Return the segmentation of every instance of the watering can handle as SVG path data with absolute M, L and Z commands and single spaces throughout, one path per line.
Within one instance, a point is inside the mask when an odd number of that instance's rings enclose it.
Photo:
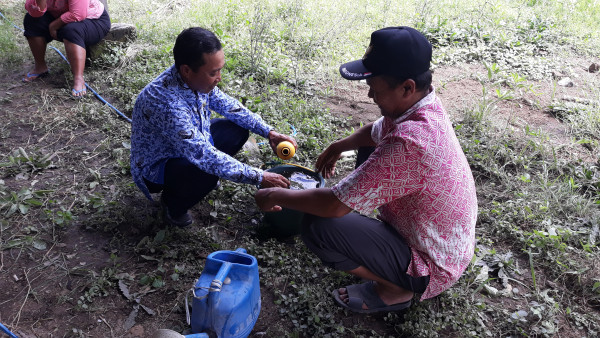
M 222 286 L 223 282 L 227 276 L 232 266 L 232 262 L 225 262 L 220 268 L 216 275 L 211 284 L 211 289 L 216 292 L 221 291 Z M 243 248 L 239 248 L 235 252 L 242 253 L 246 254 L 246 250 Z
M 226 262 L 224 263 L 223 263 L 215 277 L 211 283 L 210 287 L 210 291 L 219 292 L 221 291 L 222 285 L 224 280 L 227 276 L 232 266 L 232 262 Z

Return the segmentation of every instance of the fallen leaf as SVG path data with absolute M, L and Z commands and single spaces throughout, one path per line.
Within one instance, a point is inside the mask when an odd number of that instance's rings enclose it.
M 47 247 L 46 243 L 42 240 L 37 239 L 32 242 L 33 247 L 39 250 L 45 250 Z
M 133 310 L 132 311 L 127 318 L 124 323 L 124 329 L 127 331 L 133 327 L 136 324 L 135 319 L 139 311 L 139 304 L 138 306 L 137 304 L 133 306 Z
M 121 292 L 129 301 L 130 299 L 131 301 L 132 297 L 127 286 L 123 281 L 124 280 L 119 280 L 118 284 Z
M 155 311 L 154 311 L 148 307 L 142 304 L 139 305 L 144 309 L 144 311 L 148 314 L 153 316 L 154 314 L 155 316 Z

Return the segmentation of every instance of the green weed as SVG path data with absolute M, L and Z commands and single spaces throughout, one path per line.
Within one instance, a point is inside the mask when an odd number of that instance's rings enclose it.
M 44 205 L 44 200 L 39 200 L 47 194 L 53 192 L 48 190 L 33 190 L 25 187 L 17 191 L 0 191 L 0 211 L 4 211 L 4 216 L 8 217 L 14 214 L 18 211 L 22 216 L 28 213 L 31 207 L 40 207 Z
M 5 168 L 5 175 L 12 176 L 21 173 L 31 174 L 46 169 L 55 167 L 52 160 L 56 157 L 57 153 L 45 154 L 37 152 L 26 152 L 24 148 L 20 147 L 12 151 L 12 154 L 7 156 L 6 162 L 0 163 L 0 168 Z

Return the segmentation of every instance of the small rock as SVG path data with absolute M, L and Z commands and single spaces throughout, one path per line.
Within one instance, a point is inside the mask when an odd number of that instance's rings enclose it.
M 600 64 L 594 63 L 592 63 L 589 67 L 588 71 L 591 73 L 595 73 L 599 71 L 600 69 Z
M 566 72 L 563 71 L 559 71 L 555 70 L 551 72 L 553 79 L 558 79 L 566 76 L 567 75 Z
M 353 150 L 349 151 L 342 152 L 340 155 L 344 158 L 347 157 L 352 157 L 356 155 L 355 151 Z
M 558 85 L 560 86 L 567 87 L 572 87 L 574 86 L 573 82 L 569 77 L 565 77 L 558 81 Z
M 132 327 L 129 332 L 133 337 L 144 337 L 144 330 L 143 326 L 138 324 Z
M 498 289 L 487 284 L 485 284 L 484 283 L 483 288 L 489 295 L 493 296 L 497 296 L 499 292 Z
M 28 180 L 29 178 L 29 176 L 25 173 L 20 173 L 15 176 L 15 180 L 19 181 L 20 180 Z
M 99 43 L 88 48 L 88 57 L 91 59 L 95 59 L 97 58 L 108 49 L 110 44 L 117 44 L 124 48 L 126 48 L 132 42 L 136 40 L 137 36 L 137 32 L 135 26 L 131 24 L 121 23 L 112 23 L 110 31 L 107 34 Z
M 112 23 L 111 28 L 107 35 L 105 36 L 104 40 L 111 41 L 121 42 L 125 43 L 135 41 L 137 36 L 136 28 L 133 24 L 119 23 Z

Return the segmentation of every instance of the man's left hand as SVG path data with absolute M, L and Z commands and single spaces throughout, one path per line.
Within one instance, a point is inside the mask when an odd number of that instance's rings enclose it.
M 261 188 L 270 188 L 274 187 L 289 188 L 290 184 L 289 180 L 283 176 L 279 174 L 266 171 L 264 171 L 263 174 L 263 178 L 261 182 Z
M 296 140 L 290 136 L 283 134 L 281 134 L 273 130 L 271 130 L 268 135 L 269 143 L 272 149 L 275 154 L 277 153 L 277 145 L 283 141 L 287 141 L 293 144 L 297 150 L 298 146 Z

